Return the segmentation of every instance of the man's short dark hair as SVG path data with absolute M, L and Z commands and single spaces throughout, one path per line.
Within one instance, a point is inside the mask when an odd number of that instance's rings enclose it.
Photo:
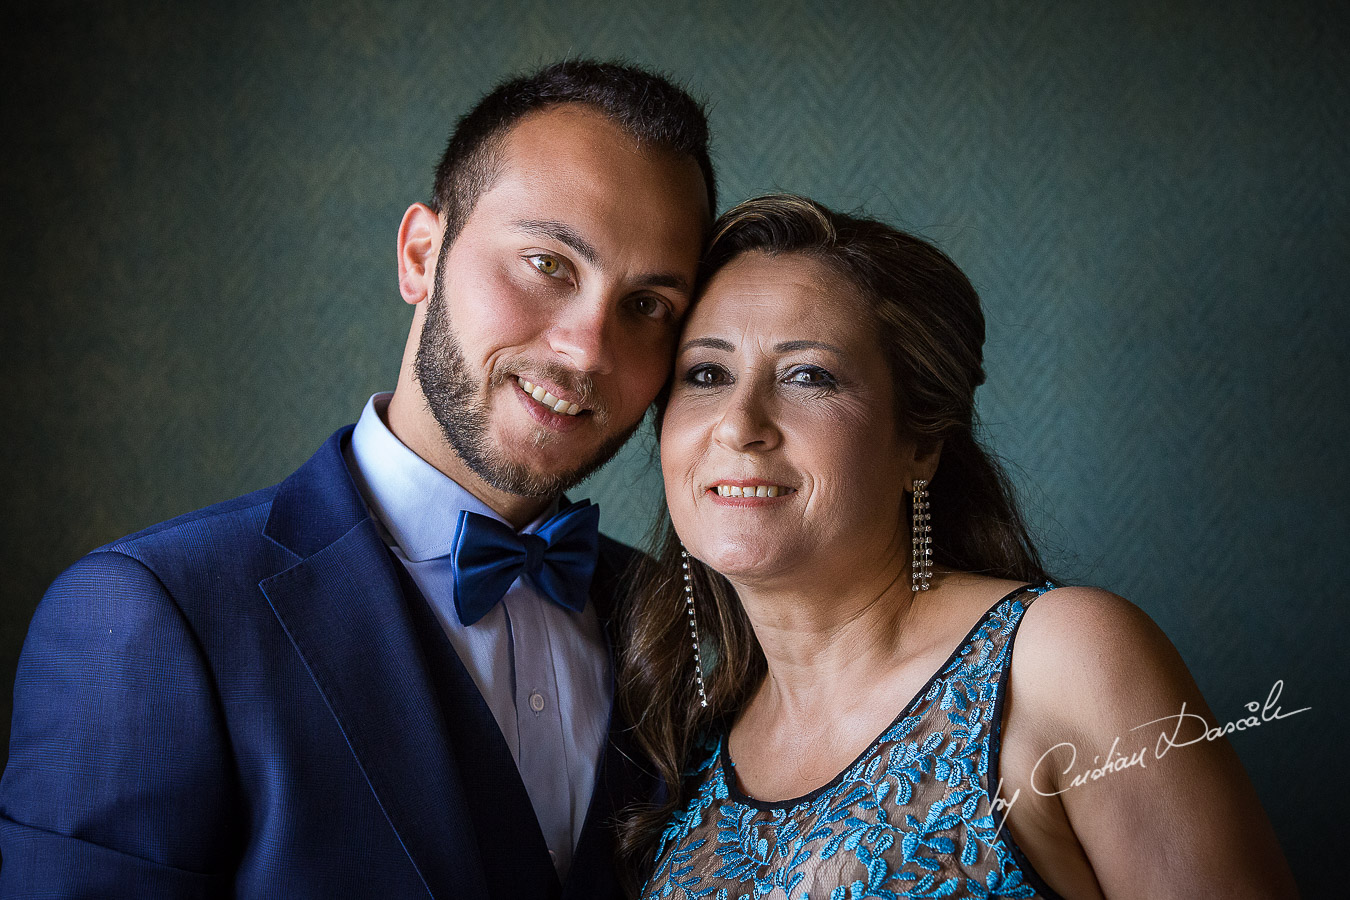
M 527 114 L 560 104 L 581 103 L 594 108 L 639 141 L 694 159 L 706 182 L 709 216 L 716 213 L 716 186 L 708 148 L 708 127 L 703 106 L 668 78 L 634 65 L 586 60 L 566 60 L 500 84 L 458 121 L 436 170 L 431 207 L 446 218 L 445 244 L 454 241 L 481 195 L 491 187 L 500 171 L 502 152 L 508 132 Z

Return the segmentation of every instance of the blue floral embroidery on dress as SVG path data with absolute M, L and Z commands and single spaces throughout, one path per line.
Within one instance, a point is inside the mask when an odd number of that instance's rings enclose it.
M 1042 896 L 1030 883 L 993 811 L 989 761 L 1000 724 L 995 720 L 1003 675 L 1010 662 L 1013 635 L 1028 605 L 1054 584 L 1015 591 L 988 612 L 925 688 L 880 737 L 829 786 L 783 805 L 748 802 L 733 795 L 728 783 L 722 736 L 706 743 L 704 760 L 689 774 L 700 786 L 685 808 L 674 816 L 660 838 L 656 867 L 643 890 L 643 898 L 750 900 L 771 895 L 796 900 L 849 900 L 952 897 L 1027 898 Z

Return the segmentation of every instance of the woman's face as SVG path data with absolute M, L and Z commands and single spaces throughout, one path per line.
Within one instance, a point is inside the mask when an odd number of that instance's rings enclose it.
M 662 427 L 661 458 L 666 494 L 674 526 L 690 553 L 735 581 L 756 582 L 790 577 L 794 571 L 810 577 L 855 572 L 859 564 L 909 550 L 904 494 L 914 471 L 915 445 L 897 434 L 891 373 L 879 348 L 867 306 L 854 287 L 823 264 L 805 254 L 768 255 L 756 252 L 738 257 L 712 277 L 685 326 L 675 362 L 673 387 Z

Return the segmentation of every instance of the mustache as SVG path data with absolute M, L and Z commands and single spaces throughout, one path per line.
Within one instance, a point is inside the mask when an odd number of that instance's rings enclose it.
M 603 425 L 608 421 L 609 413 L 606 403 L 599 393 L 592 378 L 584 373 L 552 362 L 537 363 L 521 358 L 515 358 L 504 362 L 495 369 L 489 380 L 490 387 L 498 387 L 518 376 L 534 382 L 541 380 L 549 381 L 578 398 L 575 402 L 591 412 L 598 424 Z

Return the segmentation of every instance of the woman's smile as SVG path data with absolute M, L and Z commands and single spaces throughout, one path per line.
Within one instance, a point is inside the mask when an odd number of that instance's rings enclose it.
M 728 479 L 718 481 L 709 487 L 706 493 L 714 500 L 731 505 L 749 506 L 762 505 L 751 502 L 758 500 L 786 500 L 794 489 L 785 485 L 756 479 Z

